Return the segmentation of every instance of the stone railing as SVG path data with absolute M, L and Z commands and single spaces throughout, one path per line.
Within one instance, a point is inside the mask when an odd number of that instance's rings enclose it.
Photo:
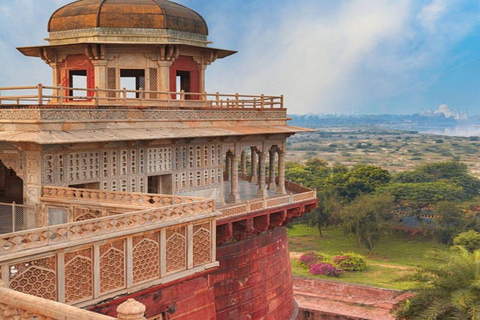
M 157 208 L 135 213 L 33 230 L 28 233 L 11 234 L 9 239 L 2 237 L 1 242 L 2 255 L 0 255 L 1 280 L 10 289 L 46 299 L 79 306 L 92 304 L 115 296 L 180 279 L 216 266 L 216 228 L 215 219 L 218 214 L 214 212 L 192 215 L 200 210 L 211 211 L 200 203 L 190 203 L 163 208 Z M 164 221 L 166 215 L 173 219 Z
M 215 210 L 213 201 L 208 199 L 176 205 L 154 208 L 122 214 L 58 225 L 18 232 L 0 235 L 0 256 L 19 251 L 64 244 L 68 246 L 70 242 L 77 240 L 83 242 L 91 238 L 102 236 L 108 236 L 114 233 L 123 232 L 135 232 L 139 229 L 144 230 L 155 228 L 160 224 L 176 224 L 183 219 L 201 219 L 205 214 L 209 215 L 214 214 Z
M 308 188 L 300 184 L 286 180 L 285 181 L 285 188 L 295 192 L 302 193 L 303 193 L 311 191 L 313 190 Z
M 316 199 L 316 191 L 304 188 L 309 191 L 300 193 L 283 196 L 247 201 L 237 205 L 230 206 L 223 208 L 219 209 L 222 214 L 220 218 L 225 218 L 233 216 L 246 214 L 252 212 L 273 208 L 274 208 Z
M 39 106 L 54 108 L 64 108 L 74 105 L 78 108 L 93 108 L 101 106 L 121 106 L 137 108 L 146 106 L 165 107 L 177 107 L 239 109 L 247 109 L 284 108 L 284 96 L 249 95 L 212 93 L 196 93 L 181 91 L 181 92 L 114 89 L 84 88 L 58 87 L 45 86 L 38 84 L 37 86 L 5 87 L 0 87 L 0 105 L 26 105 L 30 107 Z M 71 94 L 75 92 L 83 92 L 83 96 Z
M 61 303 L 33 296 L 3 287 L 0 287 L 0 319 L 11 320 L 79 320 L 145 320 L 144 315 L 146 308 L 144 305 L 132 299 L 125 302 L 117 307 L 118 318 L 103 315 Z
M 42 187 L 42 197 L 58 200 L 62 199 L 67 200 L 93 201 L 98 202 L 111 203 L 138 206 L 148 206 L 153 207 L 173 205 L 198 201 L 201 200 L 205 200 L 205 198 L 193 197 L 186 197 L 170 195 L 151 194 L 128 192 L 118 192 L 97 190 L 54 187 L 47 187 Z

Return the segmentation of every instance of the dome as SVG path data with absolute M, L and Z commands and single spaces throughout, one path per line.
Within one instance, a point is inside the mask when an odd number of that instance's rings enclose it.
M 57 10 L 50 19 L 48 27 L 48 32 L 61 32 L 75 30 L 99 28 L 118 29 L 161 29 L 191 33 L 201 35 L 208 35 L 208 28 L 204 18 L 194 11 L 182 5 L 166 0 L 80 0 L 69 4 Z

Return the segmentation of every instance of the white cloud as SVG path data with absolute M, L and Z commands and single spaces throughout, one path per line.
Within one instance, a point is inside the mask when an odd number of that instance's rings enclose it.
M 434 0 L 426 6 L 425 5 L 419 14 L 418 17 L 423 27 L 432 32 L 436 31 L 437 24 L 441 21 L 445 14 L 447 10 L 447 0 Z
M 283 6 L 269 7 L 264 10 L 236 16 L 246 28 L 239 36 L 239 55 L 212 66 L 209 72 L 209 87 L 215 90 L 225 91 L 238 90 L 258 93 L 285 94 L 290 112 L 298 113 L 317 112 L 399 112 L 407 110 L 389 110 L 387 106 L 389 97 L 420 82 L 439 65 L 443 64 L 449 49 L 471 32 L 475 23 L 468 21 L 453 11 L 432 11 L 434 7 L 430 1 L 400 0 L 306 0 L 300 1 L 286 0 Z M 213 29 L 214 40 L 219 34 L 220 40 L 233 35 L 223 31 L 223 26 Z M 419 16 L 423 17 L 422 24 L 427 23 L 435 32 L 434 36 L 419 26 Z M 274 10 L 268 14 L 274 19 L 262 19 L 266 12 Z

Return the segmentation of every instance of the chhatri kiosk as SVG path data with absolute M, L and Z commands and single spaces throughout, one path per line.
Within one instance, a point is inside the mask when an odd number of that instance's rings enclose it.
M 207 24 L 199 14 L 181 5 L 165 0 L 80 0 L 58 9 L 50 18 L 48 45 L 18 48 L 25 56 L 41 58 L 53 69 L 53 85 L 0 88 L 0 290 L 0 319 L 7 319 L 171 319 L 194 320 L 261 319 L 290 320 L 296 316 L 285 224 L 317 206 L 316 192 L 285 180 L 286 138 L 305 129 L 288 126 L 283 96 L 205 93 L 205 71 L 210 64 L 236 52 L 210 47 Z

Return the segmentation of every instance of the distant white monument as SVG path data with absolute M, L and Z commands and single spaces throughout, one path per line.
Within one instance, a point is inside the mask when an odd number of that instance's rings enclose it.
M 460 110 L 455 111 L 451 110 L 447 104 L 443 104 L 439 106 L 437 110 L 433 111 L 421 112 L 420 115 L 430 117 L 436 117 L 444 114 L 445 118 L 453 118 L 457 120 L 467 120 L 468 116 L 467 112 L 460 112 Z

